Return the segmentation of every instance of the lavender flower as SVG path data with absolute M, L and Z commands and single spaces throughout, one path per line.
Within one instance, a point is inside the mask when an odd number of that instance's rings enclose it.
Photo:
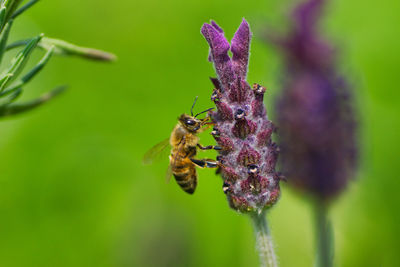
M 277 113 L 282 153 L 282 166 L 284 174 L 288 179 L 289 183 L 324 200 L 328 200 L 339 193 L 344 188 L 354 171 L 356 163 L 356 142 L 354 113 L 351 104 L 351 93 L 343 76 L 339 75 L 336 69 L 335 52 L 331 45 L 320 37 L 316 28 L 325 0 L 308 0 L 297 7 L 292 13 L 293 21 L 291 32 L 285 37 L 274 40 L 281 50 L 284 56 L 286 70 L 282 92 L 278 100 Z
M 210 114 L 215 125 L 212 134 L 217 142 L 222 148 L 217 160 L 222 164 L 221 173 L 223 180 L 223 188 L 232 209 L 243 212 L 255 211 L 259 212 L 272 205 L 277 201 L 280 192 L 279 183 L 279 177 L 275 170 L 278 152 L 276 144 L 271 141 L 271 135 L 274 130 L 274 125 L 268 120 L 263 103 L 263 98 L 266 88 L 256 84 L 252 87 L 246 82 L 251 34 L 248 23 L 244 20 L 235 34 L 230 45 L 225 37 L 222 29 L 213 21 L 209 24 L 203 24 L 201 32 L 209 44 L 210 48 L 209 60 L 213 62 L 218 78 L 210 78 L 215 88 L 211 97 L 217 107 L 217 111 Z M 228 55 L 229 49 L 232 53 L 232 58 Z

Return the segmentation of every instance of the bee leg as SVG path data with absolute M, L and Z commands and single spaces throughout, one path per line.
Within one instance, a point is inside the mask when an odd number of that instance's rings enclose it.
M 202 127 L 203 125 L 205 129 L 206 129 L 215 124 L 215 123 L 211 121 L 210 122 L 211 118 L 212 117 L 208 116 L 203 119 L 202 120 Z
M 196 159 L 191 159 L 193 158 L 189 159 L 197 166 L 201 168 L 215 168 L 219 167 L 219 163 L 217 161 L 210 159 L 200 159 L 202 160 Z
M 219 146 L 211 146 L 213 145 L 205 146 L 205 147 L 200 144 L 197 144 L 198 147 L 202 150 L 208 150 L 212 149 L 217 150 L 221 150 L 223 149 Z
M 205 122 L 207 123 L 203 123 L 202 126 L 202 128 L 198 131 L 201 132 L 202 132 L 210 128 L 215 124 L 211 122 Z

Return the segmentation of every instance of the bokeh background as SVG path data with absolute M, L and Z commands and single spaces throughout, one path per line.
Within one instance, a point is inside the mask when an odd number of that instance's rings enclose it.
M 249 219 L 229 209 L 221 188 L 221 179 L 210 170 L 199 170 L 199 185 L 193 197 L 186 194 L 173 182 L 165 183 L 164 175 L 169 161 L 165 158 L 151 166 L 142 166 L 141 159 L 148 148 L 169 136 L 179 114 L 188 112 L 195 96 L 199 96 L 196 110 L 208 109 L 212 104 L 209 99 L 212 87 L 207 77 L 214 75 L 213 67 L 207 60 L 208 47 L 200 32 L 201 24 L 215 18 L 230 39 L 243 17 L 249 21 L 254 33 L 251 51 L 249 83 L 258 82 L 269 87 L 266 102 L 272 120 L 274 97 L 279 91 L 280 60 L 275 50 L 261 41 L 261 33 L 270 29 L 285 30 L 289 8 L 295 1 L 258 0 L 254 1 L 185 0 L 151 1 L 60 0 L 56 1 L 42 1 L 16 21 L 11 38 L 15 40 L 43 32 L 50 36 L 114 52 L 120 58 L 114 64 L 100 64 L 75 58 L 55 57 L 38 78 L 31 82 L 22 99 L 32 98 L 57 85 L 66 83 L 70 88 L 65 94 L 39 109 L 15 118 L 0 121 L 0 266 L 257 266 L 258 262 L 251 225 Z M 358 100 L 362 124 L 360 142 L 362 146 L 361 167 L 358 175 L 334 206 L 331 215 L 335 228 L 336 266 L 400 266 L 400 197 L 399 160 L 400 112 L 399 97 L 400 27 L 400 1 L 331 0 L 321 31 L 341 48 L 341 68 L 353 83 Z M 313 266 L 314 253 L 313 216 L 309 203 L 300 195 L 283 184 L 281 199 L 268 215 L 281 266 Z M 201 137 L 205 145 L 214 142 L 205 132 Z M 37 59 L 43 54 L 38 50 L 33 58 Z

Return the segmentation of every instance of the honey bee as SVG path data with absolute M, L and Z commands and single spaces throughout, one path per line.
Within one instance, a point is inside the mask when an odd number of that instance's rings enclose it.
M 205 113 L 213 109 L 212 107 L 193 116 L 193 111 L 197 98 L 197 96 L 191 108 L 191 115 L 183 114 L 178 118 L 178 123 L 173 130 L 170 137 L 159 143 L 149 150 L 145 155 L 143 161 L 146 164 L 151 163 L 157 154 L 170 146 L 172 147 L 169 159 L 170 161 L 166 176 L 168 180 L 173 174 L 178 185 L 186 192 L 193 195 L 197 185 L 197 179 L 196 166 L 202 168 L 218 168 L 218 162 L 211 159 L 195 159 L 197 148 L 204 150 L 214 149 L 218 150 L 222 149 L 218 146 L 202 146 L 199 142 L 199 138 L 197 134 L 203 131 L 207 125 L 211 125 L 210 119 L 209 115 L 202 119 L 197 118 L 198 115 Z

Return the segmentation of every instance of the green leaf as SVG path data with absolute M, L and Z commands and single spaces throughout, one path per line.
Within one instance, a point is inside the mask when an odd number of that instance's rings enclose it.
M 56 47 L 54 51 L 56 55 L 73 55 L 95 60 L 104 61 L 112 61 L 116 60 L 116 56 L 114 54 L 99 50 L 91 48 L 83 47 L 72 44 L 62 40 L 54 39 L 45 37 L 39 42 L 38 47 L 47 50 L 52 46 Z M 6 51 L 22 46 L 26 45 L 30 40 L 20 40 L 9 44 L 6 47 Z
M 20 8 L 15 12 L 13 14 L 11 17 L 11 19 L 15 19 L 18 16 L 24 12 L 39 1 L 40 0 L 32 0 L 30 1 Z
M 22 88 L 17 88 L 17 89 L 5 98 L 0 99 L 0 107 L 2 106 L 6 106 L 10 104 L 16 100 L 21 94 L 22 92 Z
M 31 40 L 25 47 L 22 51 L 20 51 L 13 59 L 10 68 L 6 71 L 5 75 L 6 75 L 12 74 L 13 76 L 11 78 L 6 84 L 17 77 L 18 75 L 23 69 L 29 57 L 29 56 L 37 45 L 43 36 L 44 35 L 39 35 Z M 4 77 L 0 77 L 1 80 Z
M 10 74 L 6 74 L 5 76 L 0 79 L 0 92 L 2 91 L 5 86 L 11 78 L 14 75 Z M 0 93 L 0 97 L 2 97 L 2 93 Z
M 10 20 L 5 26 L 3 30 L 0 35 L 0 63 L 1 63 L 6 47 L 7 42 L 9 34 L 12 24 L 12 20 Z
M 54 52 L 54 47 L 50 47 L 50 48 L 38 63 L 35 67 L 30 70 L 27 74 L 22 77 L 21 81 L 24 83 L 26 83 L 30 81 L 38 72 L 42 70 L 45 65 L 47 64 Z
M 53 98 L 58 95 L 65 90 L 66 86 L 60 86 L 50 92 L 49 92 L 34 100 L 25 103 L 17 104 L 7 104 L 0 106 L 0 117 L 4 117 L 14 115 L 28 111 L 40 106 Z
M 63 55 L 72 55 L 84 57 L 90 59 L 104 61 L 112 61 L 116 60 L 116 56 L 113 54 L 92 48 L 82 47 L 62 40 L 44 37 L 40 42 L 40 46 L 47 49 L 52 46 L 55 46 L 55 53 Z
M 48 62 L 51 57 L 52 56 L 54 51 L 54 47 L 51 47 L 38 63 L 36 66 L 35 66 L 26 74 L 18 81 L 13 84 L 9 87 L 2 91 L 3 89 L 1 86 L 1 79 L 0 82 L 0 97 L 2 97 L 11 93 L 17 89 L 18 88 L 23 86 L 30 81 L 33 77 L 39 73 Z
M 25 46 L 30 40 L 31 39 L 27 39 L 23 40 L 19 40 L 7 45 L 5 49 L 6 52 L 13 49 L 18 47 Z M 40 46 L 40 43 L 38 46 L 42 48 L 44 48 Z
M 5 23 L 6 12 L 6 8 L 2 6 L 0 9 L 0 31 L 2 30 Z
M 20 4 L 23 1 L 21 0 L 4 0 L 2 6 L 6 8 L 5 20 L 4 23 L 6 23 L 11 17 L 17 9 Z

